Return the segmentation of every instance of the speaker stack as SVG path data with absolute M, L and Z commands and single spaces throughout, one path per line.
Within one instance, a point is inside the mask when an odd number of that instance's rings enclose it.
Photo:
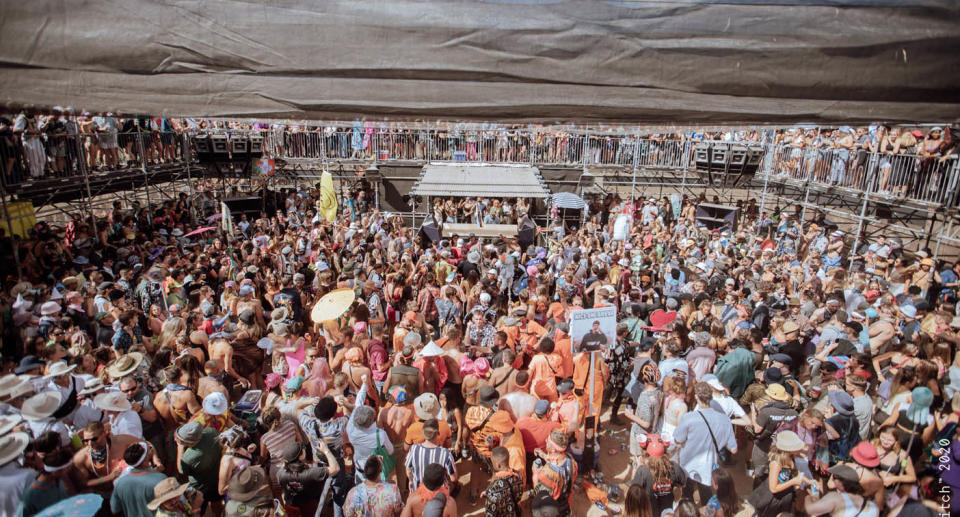
M 750 180 L 756 173 L 760 165 L 763 155 L 763 147 L 718 142 L 698 143 L 694 149 L 694 159 L 696 172 L 708 184 L 719 187 L 733 187 Z

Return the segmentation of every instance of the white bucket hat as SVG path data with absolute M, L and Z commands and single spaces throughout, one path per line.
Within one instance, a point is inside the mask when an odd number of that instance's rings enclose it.
M 220 415 L 226 412 L 228 408 L 228 403 L 226 398 L 222 392 L 214 392 L 207 395 L 203 400 L 203 408 L 204 412 L 210 415 Z

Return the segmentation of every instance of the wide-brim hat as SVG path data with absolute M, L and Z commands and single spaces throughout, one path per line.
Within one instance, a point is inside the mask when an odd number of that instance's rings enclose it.
M 15 387 L 22 382 L 21 378 L 15 374 L 7 374 L 0 378 L 0 398 L 6 396 Z
M 78 396 L 87 396 L 105 389 L 105 387 L 99 378 L 95 378 L 84 385 L 83 389 L 78 392 Z
M 6 415 L 0 416 L 0 436 L 4 436 L 10 433 L 19 423 L 23 421 L 22 415 L 17 414 Z
M 869 442 L 865 441 L 862 441 L 852 448 L 851 451 L 850 456 L 859 464 L 869 468 L 873 468 L 878 466 L 880 462 L 878 452 L 875 446 Z
M 50 379 L 64 375 L 68 374 L 73 371 L 76 367 L 76 365 L 69 365 L 64 361 L 57 361 L 49 366 L 46 375 L 43 377 L 46 379 Z
M 57 389 L 50 391 L 46 391 L 36 394 L 24 401 L 21 409 L 21 413 L 24 418 L 28 420 L 37 420 L 49 417 L 55 413 L 62 403 L 62 395 Z
M 140 365 L 144 358 L 143 354 L 138 352 L 130 352 L 113 361 L 110 365 L 107 366 L 106 371 L 111 378 L 118 379 L 126 376 L 134 372 Z
M 0 466 L 4 465 L 18 458 L 26 448 L 30 440 L 29 434 L 22 432 L 16 432 L 0 437 Z
M 40 313 L 44 316 L 51 316 L 60 312 L 61 308 L 60 304 L 54 301 L 47 301 L 41 305 Z
M 124 394 L 117 391 L 98 394 L 94 399 L 94 403 L 100 410 L 122 412 L 131 410 L 131 404 Z
M 437 396 L 432 393 L 425 393 L 418 396 L 414 401 L 414 410 L 417 417 L 422 420 L 428 420 L 437 418 L 441 409 Z
M 271 493 L 270 484 L 265 471 L 260 467 L 249 467 L 244 469 L 232 477 L 228 487 L 227 494 L 231 500 L 242 502 L 246 502 L 260 496 L 269 496 Z
M 168 273 L 164 268 L 154 267 L 149 270 L 146 274 L 147 279 L 155 283 L 162 283 L 166 278 Z
M 445 351 L 441 348 L 434 342 L 430 341 L 421 351 L 421 357 L 429 358 L 441 356 L 445 354 Z
M 154 488 L 154 498 L 146 505 L 148 510 L 155 511 L 164 503 L 170 500 L 178 498 L 185 493 L 189 487 L 189 483 L 180 484 L 176 478 L 168 477 L 157 484 Z
M 340 288 L 329 292 L 322 297 L 314 306 L 311 311 L 311 320 L 315 323 L 320 323 L 336 319 L 349 309 L 356 297 L 356 293 L 352 289 L 346 288 Z
M 775 444 L 778 450 L 785 452 L 798 452 L 804 450 L 805 444 L 794 431 L 784 430 L 776 434 Z
M 203 399 L 203 408 L 204 412 L 210 415 L 220 415 L 226 412 L 228 408 L 228 403 L 226 398 L 223 393 L 217 391 L 209 394 Z
M 492 408 L 499 400 L 499 393 L 491 386 L 483 386 L 478 393 L 478 404 L 485 407 Z
M 789 396 L 785 389 L 783 385 L 779 384 L 771 384 L 766 388 L 765 393 L 768 397 L 774 400 L 779 401 L 787 401 L 789 398 Z

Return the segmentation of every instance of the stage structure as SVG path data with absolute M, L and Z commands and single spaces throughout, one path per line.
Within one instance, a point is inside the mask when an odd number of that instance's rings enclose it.
M 263 156 L 273 160 L 277 171 L 270 184 L 289 187 L 315 184 L 324 170 L 330 171 L 341 188 L 357 181 L 356 170 L 378 164 L 380 200 L 383 210 L 403 213 L 421 222 L 427 215 L 423 202 L 411 211 L 411 192 L 424 176 L 424 166 L 441 163 L 449 167 L 488 167 L 482 170 L 536 171 L 543 193 L 572 192 L 586 197 L 594 193 L 616 193 L 626 199 L 660 197 L 675 193 L 719 199 L 719 204 L 735 205 L 737 200 L 757 200 L 760 209 L 771 213 L 794 211 L 807 223 L 827 215 L 845 230 L 851 245 L 874 239 L 878 234 L 899 238 L 907 249 L 929 246 L 936 256 L 956 257 L 960 248 L 960 161 L 953 156 L 929 170 L 919 169 L 920 157 L 902 153 L 884 161 L 885 155 L 862 151 L 850 156 L 829 149 L 815 155 L 800 153 L 785 143 L 774 143 L 773 130 L 761 130 L 759 141 L 710 142 L 712 152 L 724 145 L 764 150 L 752 178 L 743 177 L 737 185 L 714 181 L 697 166 L 695 149 L 704 142 L 663 138 L 663 129 L 623 128 L 616 130 L 546 127 L 514 130 L 516 138 L 499 139 L 499 130 L 484 130 L 481 125 L 462 124 L 460 135 L 454 139 L 445 124 L 382 123 L 364 148 L 351 148 L 349 123 L 334 122 L 305 126 L 302 131 L 278 130 L 247 132 L 247 157 L 262 144 Z M 225 130 L 170 134 L 177 150 L 174 159 L 158 166 L 136 157 L 127 166 L 108 171 L 88 170 L 85 150 L 75 137 L 64 137 L 80 159 L 68 162 L 66 170 L 37 179 L 5 172 L 3 184 L 6 201 L 31 201 L 40 219 L 65 220 L 76 211 L 105 215 L 114 199 L 154 204 L 184 193 L 196 200 L 195 180 L 214 185 L 220 194 L 239 183 L 255 190 L 260 183 L 249 167 L 242 163 L 227 168 L 200 164 L 192 136 L 222 134 Z M 139 150 L 141 135 L 136 133 L 119 136 L 132 140 Z M 830 178 L 838 161 L 846 174 Z M 452 161 L 462 155 L 483 163 Z M 891 192 L 893 185 L 908 185 L 903 192 Z M 460 195 L 489 195 L 477 190 Z M 478 178 L 475 184 L 495 183 Z M 230 135 L 243 135 L 242 131 L 230 130 Z M 442 194 L 456 195 L 454 188 Z M 464 182 L 453 186 L 462 191 Z

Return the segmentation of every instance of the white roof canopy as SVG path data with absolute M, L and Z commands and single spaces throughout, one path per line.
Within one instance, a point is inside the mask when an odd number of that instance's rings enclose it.
M 543 181 L 537 168 L 526 165 L 498 165 L 443 163 L 432 163 L 424 166 L 419 179 L 410 192 L 414 195 L 451 197 L 506 197 L 547 198 L 550 193 Z

